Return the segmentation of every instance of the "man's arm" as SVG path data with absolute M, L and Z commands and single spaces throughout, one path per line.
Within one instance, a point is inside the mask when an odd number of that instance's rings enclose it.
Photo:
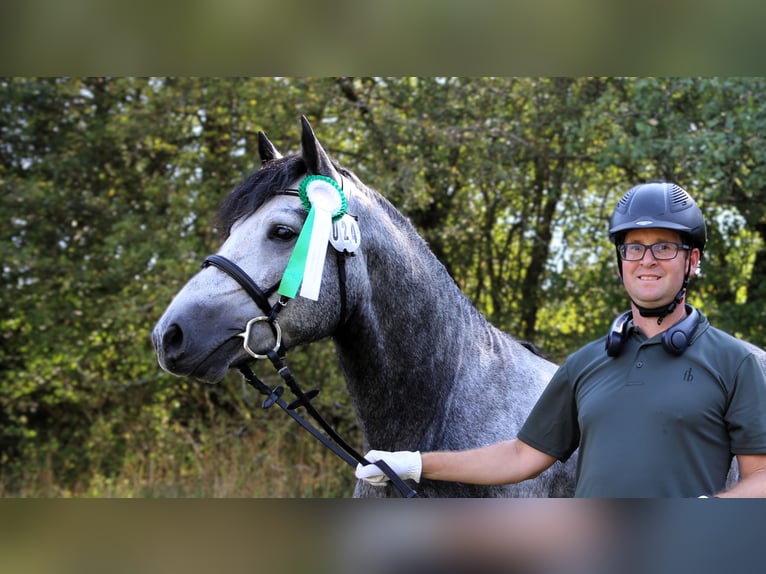
M 736 484 L 726 491 L 715 495 L 716 497 L 725 498 L 766 498 L 766 454 L 744 455 L 740 453 L 737 457 L 739 467 L 740 479 Z
M 557 459 L 532 447 L 518 439 L 514 439 L 479 448 L 461 451 L 428 452 L 422 454 L 422 477 L 435 480 L 487 485 L 499 485 L 520 482 L 537 476 L 552 465 Z
M 424 453 L 409 451 L 400 451 L 394 452 L 373 450 L 367 453 L 366 458 L 371 462 L 383 459 L 403 479 L 413 479 L 419 482 L 422 477 L 434 480 L 486 485 L 499 485 L 519 482 L 536 476 L 553 464 L 557 459 L 526 444 L 518 439 L 514 439 L 479 448 L 460 451 L 441 451 Z M 364 466 L 360 464 L 356 470 L 356 477 L 381 487 L 388 480 L 384 473 L 374 464 Z

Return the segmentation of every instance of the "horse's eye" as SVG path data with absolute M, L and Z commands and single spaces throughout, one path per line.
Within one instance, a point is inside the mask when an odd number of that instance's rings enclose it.
M 271 238 L 283 241 L 288 241 L 293 239 L 296 235 L 295 231 L 291 228 L 283 225 L 276 225 L 271 231 L 270 236 Z

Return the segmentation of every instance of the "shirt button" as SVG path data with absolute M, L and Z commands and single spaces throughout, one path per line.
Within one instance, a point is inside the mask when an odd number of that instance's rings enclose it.
M 644 361 L 640 361 L 636 362 L 636 367 L 638 368 L 642 368 L 644 363 L 642 362 Z

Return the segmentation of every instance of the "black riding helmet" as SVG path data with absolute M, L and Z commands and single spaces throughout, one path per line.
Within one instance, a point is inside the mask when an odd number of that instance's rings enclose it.
M 681 187 L 672 183 L 646 183 L 634 186 L 619 201 L 610 219 L 609 237 L 617 249 L 623 242 L 625 236 L 630 229 L 653 228 L 671 229 L 680 233 L 684 242 L 703 252 L 707 239 L 705 222 L 701 210 L 691 196 Z M 689 263 L 682 287 L 674 300 L 666 306 L 650 309 L 637 306 L 642 316 L 658 316 L 658 325 L 666 315 L 672 312 L 681 301 L 687 289 L 691 272 Z M 622 261 L 618 252 L 617 256 L 619 273 L 622 278 Z
M 670 183 L 647 183 L 634 186 L 619 201 L 610 219 L 609 238 L 615 245 L 619 245 L 628 230 L 643 228 L 660 228 L 676 230 L 693 246 L 703 250 L 706 242 L 706 226 L 701 210 L 691 196 L 680 186 Z

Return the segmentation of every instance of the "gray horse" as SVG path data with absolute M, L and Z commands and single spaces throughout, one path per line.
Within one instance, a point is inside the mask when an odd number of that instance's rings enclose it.
M 273 288 L 280 282 L 308 212 L 300 199 L 284 190 L 294 190 L 307 175 L 327 176 L 341 186 L 361 239 L 355 252 L 325 258 L 319 298 L 291 297 L 278 316 L 282 352 L 329 336 L 334 341 L 349 393 L 364 439 L 363 449 L 454 450 L 479 446 L 514 437 L 557 366 L 489 323 L 468 300 L 407 219 L 377 192 L 364 185 L 353 173 L 331 161 L 304 117 L 301 154 L 283 157 L 263 134 L 258 134 L 262 166 L 227 197 L 220 214 L 227 236 L 218 254 L 237 264 L 259 286 L 270 286 L 269 305 L 278 300 Z M 209 266 L 191 278 L 173 300 L 152 333 L 161 367 L 171 373 L 213 383 L 220 381 L 229 369 L 251 360 L 240 335 L 250 320 L 264 314 L 230 276 Z M 535 479 L 516 485 L 490 487 L 424 480 L 417 487 L 418 494 L 429 497 L 560 497 L 574 494 L 575 456 L 565 464 L 558 463 Z M 250 331 L 247 341 L 250 352 L 265 353 L 275 345 L 275 333 L 265 322 Z M 392 486 L 381 488 L 359 482 L 354 496 L 397 496 Z

